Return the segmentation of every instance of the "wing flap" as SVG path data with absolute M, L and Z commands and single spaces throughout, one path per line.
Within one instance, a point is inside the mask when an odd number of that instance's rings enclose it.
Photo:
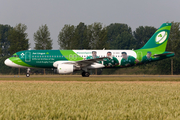
M 107 57 L 100 57 L 102 58 L 89 59 L 78 61 L 76 61 L 77 64 L 81 66 L 88 66 L 99 61 L 103 61 L 104 58 L 109 58 Z

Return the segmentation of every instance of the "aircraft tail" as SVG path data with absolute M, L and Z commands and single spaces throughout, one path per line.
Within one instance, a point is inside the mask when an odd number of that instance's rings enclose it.
M 151 50 L 149 49 L 155 49 L 159 51 L 159 52 L 163 52 L 165 51 L 168 39 L 171 27 L 171 23 L 163 23 L 161 26 L 148 41 L 141 49 L 141 50 L 144 49 L 149 50 L 147 49 Z

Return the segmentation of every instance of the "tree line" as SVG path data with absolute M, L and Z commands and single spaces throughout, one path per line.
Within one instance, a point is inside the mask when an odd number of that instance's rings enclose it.
M 104 49 L 102 48 L 109 49 L 138 49 L 142 47 L 150 38 L 155 32 L 157 28 L 150 26 L 140 26 L 133 31 L 132 31 L 131 27 L 126 24 L 118 23 L 113 23 L 105 27 L 102 23 L 96 22 L 90 25 L 87 25 L 81 21 L 77 26 L 73 25 L 65 24 L 63 28 L 60 30 L 57 41 L 61 49 Z M 16 68 L 10 68 L 4 65 L 4 60 L 11 55 L 16 52 L 29 49 L 30 45 L 27 32 L 26 34 L 27 26 L 20 23 L 13 27 L 9 25 L 4 25 L 0 24 L 0 63 L 1 67 L 0 70 L 0 74 L 16 74 Z M 180 54 L 179 50 L 180 34 L 180 22 L 171 22 L 172 24 L 171 30 L 168 42 L 166 51 L 171 51 L 175 52 L 176 57 L 173 57 L 174 74 L 179 74 L 180 69 L 179 68 L 180 59 L 179 61 Z M 38 30 L 34 33 L 33 37 L 35 42 L 35 46 L 34 49 L 41 50 L 52 49 L 53 41 L 50 36 L 50 32 L 46 24 L 41 26 L 40 26 Z M 138 67 L 143 71 L 138 74 L 144 74 L 143 69 L 151 69 L 155 72 L 151 74 L 170 74 L 170 68 L 171 59 L 166 59 L 161 61 L 147 65 Z M 117 70 L 112 70 L 113 73 L 118 73 Z M 135 68 L 127 68 L 130 69 L 137 69 Z M 103 72 L 108 74 L 108 71 Z M 33 70 L 36 71 L 42 71 L 40 70 Z

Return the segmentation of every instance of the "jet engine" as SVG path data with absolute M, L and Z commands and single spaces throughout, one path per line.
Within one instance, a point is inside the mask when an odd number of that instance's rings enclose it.
M 74 66 L 69 64 L 58 64 L 57 67 L 57 73 L 61 74 L 72 73 L 74 70 Z

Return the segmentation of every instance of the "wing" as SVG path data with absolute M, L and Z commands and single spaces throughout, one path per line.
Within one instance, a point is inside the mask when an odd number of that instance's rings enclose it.
M 90 66 L 90 65 L 98 62 L 99 61 L 103 61 L 104 58 L 110 58 L 108 57 L 100 57 L 102 58 L 88 59 L 79 61 L 69 62 L 63 62 L 63 64 L 73 64 L 77 66 L 77 67 L 80 66 L 78 67 L 83 67 Z

